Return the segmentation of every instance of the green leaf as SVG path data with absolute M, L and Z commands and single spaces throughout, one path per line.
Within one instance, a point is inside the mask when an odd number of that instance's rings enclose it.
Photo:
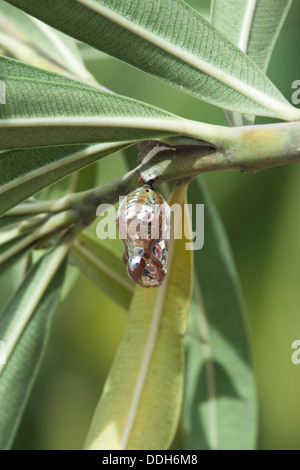
M 0 44 L 8 51 L 10 56 L 28 63 L 48 70 L 65 74 L 70 74 L 75 78 L 89 82 L 93 81 L 92 77 L 85 67 L 77 48 L 76 41 L 30 16 L 1 0 L 0 1 L 0 24 L 1 28 L 0 39 Z
M 31 232 L 39 228 L 46 220 L 48 216 L 42 215 L 31 217 L 8 217 L 0 218 L 0 275 L 2 275 L 25 255 L 30 251 L 35 240 L 34 236 Z M 1 224 L 2 220 L 6 220 L 6 224 Z
M 10 215 L 0 216 L 0 231 L 2 231 L 15 227 L 21 222 L 25 219 L 27 219 L 28 215 L 12 216 Z
M 129 307 L 134 290 L 134 284 L 129 278 L 127 274 L 125 265 L 119 257 L 118 257 L 102 243 L 94 237 L 86 233 L 82 233 L 79 238 L 79 241 L 74 244 L 72 251 L 72 255 L 74 260 L 84 274 L 111 298 L 127 310 Z
M 10 151 L 0 154 L 0 215 L 7 211 L 42 189 L 83 168 L 116 151 L 125 146 L 118 143 L 110 143 L 91 146 L 71 146 L 21 150 Z M 12 164 L 12 162 L 17 162 L 17 164 Z
M 246 0 L 237 2 L 236 0 L 212 0 L 211 13 L 211 19 L 212 25 L 222 33 L 234 44 L 237 46 L 253 60 L 263 72 L 266 72 L 276 42 L 293 0 L 272 0 L 272 2 L 267 2 L 263 0 Z M 238 114 L 228 112 L 226 114 L 230 123 L 237 126 L 254 124 L 254 116 L 242 116 Z
M 204 248 L 195 252 L 195 300 L 192 306 L 191 315 L 186 345 L 186 377 L 184 407 L 184 428 L 188 449 L 254 449 L 256 439 L 256 410 L 254 378 L 249 355 L 247 333 L 244 321 L 244 311 L 238 279 L 228 242 L 220 218 L 208 193 L 198 180 L 194 180 L 189 193 L 189 202 L 193 204 L 205 204 L 205 235 Z
M 64 302 L 72 292 L 73 288 L 77 281 L 80 275 L 80 272 L 77 266 L 69 262 L 67 266 L 64 283 L 63 288 L 61 293 L 61 297 L 60 302 Z
M 42 225 L 43 221 L 44 223 L 48 217 L 46 214 L 41 214 L 35 217 L 32 217 L 22 221 L 18 224 L 16 226 L 10 227 L 6 230 L 2 230 L 0 233 L 0 247 L 7 244 L 9 242 L 17 239 L 33 231 Z
M 101 166 L 101 162 L 96 163 L 98 164 L 89 165 L 89 167 L 83 169 L 78 171 L 71 176 L 68 181 L 68 189 L 70 193 L 81 192 L 95 187 L 99 185 L 99 176 L 101 172 L 100 170 Z M 98 145 L 103 145 L 102 143 Z
M 30 250 L 30 246 L 26 245 L 27 246 L 22 246 L 22 242 L 26 239 L 26 235 L 20 239 L 11 241 L 0 247 L 0 276 L 2 276 L 12 267 Z
M 176 87 L 212 104 L 238 112 L 261 115 L 267 115 L 289 120 L 299 119 L 299 110 L 290 106 L 277 89 L 250 59 L 208 23 L 202 19 L 200 15 L 180 0 L 43 0 L 9 0 L 8 2 L 20 8 L 63 32 L 153 75 Z
M 132 171 L 133 169 L 137 167 L 138 163 L 138 151 L 136 147 L 137 146 L 132 145 L 123 150 L 123 156 L 124 162 L 126 166 L 128 171 Z
M 61 288 L 63 282 L 65 266 L 63 262 L 67 253 L 66 247 L 62 246 L 44 257 L 34 267 L 20 287 L 0 318 L 0 338 L 5 343 L 6 355 L 6 364 L 0 364 L 0 398 L 2 405 L 0 411 L 0 449 L 7 449 L 11 446 L 21 419 L 38 371 L 47 342 L 50 328 L 52 315 L 59 301 Z
M 57 233 L 61 230 L 68 228 L 78 220 L 78 214 L 73 210 L 67 210 L 48 217 L 42 214 L 36 217 L 30 218 L 26 221 L 24 221 L 18 226 L 12 229 L 12 234 L 11 239 L 7 236 L 7 232 L 2 231 L 0 234 L 0 240 L 3 239 L 0 245 L 0 274 L 2 274 L 24 255 L 30 251 L 39 240 Z
M 181 118 L 149 105 L 105 91 L 71 79 L 33 67 L 11 59 L 0 57 L 0 79 L 6 83 L 6 105 L 0 107 L 0 149 L 10 149 L 59 145 L 104 142 L 112 142 L 133 141 L 158 138 L 163 136 L 176 135 L 186 135 L 204 140 L 222 137 L 222 128 Z
M 192 286 L 192 252 L 185 249 L 185 239 L 171 240 L 168 265 L 169 273 L 163 285 L 159 288 L 145 289 L 137 286 L 129 313 L 128 321 L 122 340 L 93 419 L 86 443 L 87 449 L 136 450 L 167 449 L 173 440 L 177 428 L 181 410 L 183 387 L 183 368 L 184 358 L 183 337 L 186 329 Z M 186 185 L 176 186 L 171 203 L 185 204 L 186 199 Z M 175 233 L 182 227 L 182 220 L 176 220 Z

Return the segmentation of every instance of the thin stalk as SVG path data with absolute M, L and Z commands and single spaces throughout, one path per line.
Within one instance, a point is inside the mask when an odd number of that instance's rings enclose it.
M 36 242 L 38 240 L 42 238 L 58 232 L 59 231 L 70 226 L 78 220 L 78 213 L 72 210 L 69 210 L 55 215 L 45 222 L 42 227 L 39 228 L 15 244 L 9 249 L 4 252 L 0 256 L 0 265 L 2 264 L 12 257 Z
M 22 315 L 22 321 L 18 322 L 17 328 L 14 326 L 13 334 L 6 333 L 9 340 L 5 340 L 6 346 L 7 362 L 21 335 L 33 314 L 52 280 L 59 268 L 68 254 L 72 244 L 77 235 L 76 229 L 67 233 L 65 237 L 61 241 L 59 245 L 55 248 L 52 259 L 44 276 L 39 279 L 39 284 L 31 298 L 30 298 Z M 4 364 L 0 365 L 0 375 L 6 365 Z
M 73 209 L 80 213 L 83 225 L 88 225 L 95 219 L 98 205 L 108 203 L 113 204 L 118 201 L 119 196 L 124 196 L 140 185 L 140 175 L 144 181 L 151 179 L 156 180 L 156 184 L 160 184 L 170 180 L 178 180 L 195 176 L 201 173 L 214 171 L 235 170 L 252 173 L 275 166 L 300 162 L 300 120 L 296 122 L 231 128 L 225 128 L 217 134 L 223 136 L 218 147 L 205 144 L 199 145 L 199 141 L 195 141 L 195 145 L 177 145 L 178 139 L 169 139 L 167 144 L 160 142 L 154 142 L 152 147 L 144 157 L 143 163 L 129 173 L 106 184 L 83 192 L 68 195 L 61 199 L 30 204 L 24 204 L 13 209 L 6 214 L 11 215 L 20 215 L 38 213 L 53 213 Z
M 33 231 L 37 227 L 38 227 L 48 218 L 48 214 L 39 214 L 38 216 L 32 217 L 28 220 L 24 220 L 18 225 L 12 229 L 5 231 L 0 233 L 0 246 L 14 239 Z

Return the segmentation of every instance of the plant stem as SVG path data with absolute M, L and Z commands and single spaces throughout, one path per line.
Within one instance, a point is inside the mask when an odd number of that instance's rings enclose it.
M 67 256 L 74 241 L 77 235 L 76 229 L 68 231 L 58 245 L 53 251 L 52 258 L 43 276 L 38 280 L 38 284 L 32 296 L 27 301 L 26 307 L 22 313 L 22 319 L 18 322 L 17 327 L 12 325 L 14 331 L 7 330 L 3 337 L 6 344 L 6 348 L 7 360 L 8 360 L 21 335 L 33 314 L 55 275 Z M 0 364 L 0 375 L 4 369 L 5 364 Z
M 15 244 L 9 249 L 2 253 L 0 257 L 0 266 L 4 263 L 9 259 L 21 251 L 29 247 L 40 239 L 48 236 L 53 235 L 66 228 L 67 228 L 78 221 L 78 213 L 72 210 L 69 210 L 56 214 L 48 220 L 40 227 L 25 237 Z
M 49 214 L 40 214 L 30 218 L 21 222 L 14 228 L 0 233 L 0 246 L 14 239 L 33 231 L 33 230 L 41 225 L 47 218 Z
M 102 186 L 78 193 L 68 195 L 62 199 L 22 205 L 8 212 L 7 215 L 18 215 L 38 213 L 54 213 L 66 210 L 73 209 L 80 213 L 82 226 L 88 226 L 96 216 L 97 207 L 101 204 L 115 204 L 120 196 L 125 196 L 140 184 L 140 177 L 145 181 L 153 179 L 157 185 L 170 180 L 177 180 L 193 177 L 201 173 L 214 171 L 235 170 L 252 173 L 275 166 L 300 162 L 300 121 L 297 122 L 229 128 L 223 128 L 222 136 L 218 148 L 212 146 L 212 142 L 204 143 L 194 140 L 187 141 L 179 137 L 169 138 L 168 144 L 161 142 L 149 142 L 145 151 L 141 145 L 143 161 L 138 167 L 125 175 Z

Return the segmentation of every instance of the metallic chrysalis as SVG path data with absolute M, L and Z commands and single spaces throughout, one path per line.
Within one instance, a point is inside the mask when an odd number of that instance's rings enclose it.
M 123 259 L 127 266 L 127 271 L 130 278 L 139 285 L 148 288 L 161 286 L 167 274 L 167 265 L 169 241 L 170 237 L 171 213 L 171 209 L 161 194 L 154 190 L 150 182 L 130 193 L 120 204 L 118 209 L 116 223 L 125 247 Z

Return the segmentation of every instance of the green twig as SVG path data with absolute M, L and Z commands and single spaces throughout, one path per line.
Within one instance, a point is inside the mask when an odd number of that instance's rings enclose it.
M 119 197 L 126 195 L 140 184 L 140 176 L 144 180 L 154 179 L 159 184 L 172 180 L 192 177 L 205 172 L 232 170 L 238 170 L 251 173 L 275 166 L 300 162 L 300 121 L 296 122 L 234 128 L 228 128 L 218 148 L 212 146 L 210 142 L 201 144 L 197 141 L 182 145 L 180 138 L 173 138 L 168 140 L 168 144 L 161 142 L 154 142 L 147 146 L 147 151 L 143 155 L 142 163 L 135 169 L 125 175 L 102 186 L 78 193 L 68 195 L 62 199 L 22 205 L 8 212 L 9 215 L 19 215 L 44 212 L 53 213 L 73 209 L 80 213 L 82 226 L 87 226 L 95 219 L 98 205 L 108 203 L 113 204 L 117 202 Z
M 46 237 L 55 235 L 63 230 L 68 228 L 77 222 L 79 217 L 77 212 L 72 210 L 68 210 L 57 214 L 55 214 L 40 227 L 28 235 L 23 238 L 15 244 L 9 249 L 3 252 L 0 256 L 0 265 L 4 264 L 7 260 L 23 250 L 29 247 L 38 241 Z

